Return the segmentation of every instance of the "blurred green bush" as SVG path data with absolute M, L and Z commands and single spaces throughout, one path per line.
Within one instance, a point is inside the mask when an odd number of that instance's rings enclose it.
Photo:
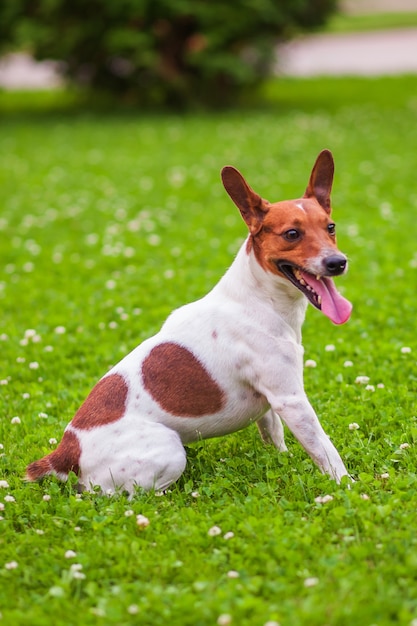
M 109 91 L 147 106 L 161 106 L 180 107 L 198 104 L 213 106 L 231 105 L 244 93 L 249 93 L 269 74 L 277 41 L 288 39 L 297 32 L 311 30 L 321 25 L 336 8 L 337 0 L 3 0 L 0 4 L 0 48 L 2 52 L 12 49 L 27 49 L 38 59 L 53 59 L 62 61 L 62 71 L 70 81 L 98 90 Z

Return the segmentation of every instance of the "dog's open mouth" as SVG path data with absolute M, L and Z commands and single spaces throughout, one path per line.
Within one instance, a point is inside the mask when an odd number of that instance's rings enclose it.
M 278 261 L 277 267 L 287 279 L 305 295 L 312 305 L 323 312 L 334 324 L 344 324 L 349 318 L 351 313 L 352 307 L 351 303 L 342 296 L 337 290 L 332 278 L 318 275 L 314 275 L 297 266 L 284 261 Z

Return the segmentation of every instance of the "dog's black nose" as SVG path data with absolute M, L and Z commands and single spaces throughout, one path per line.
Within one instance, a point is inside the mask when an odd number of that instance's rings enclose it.
M 345 271 L 347 263 L 347 259 L 342 255 L 332 255 L 324 259 L 324 263 L 326 274 L 330 276 L 336 276 L 341 274 Z

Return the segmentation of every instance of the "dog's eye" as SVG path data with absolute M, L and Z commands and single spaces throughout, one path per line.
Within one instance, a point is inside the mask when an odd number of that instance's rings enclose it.
M 335 235 L 336 229 L 336 227 L 334 223 L 329 223 L 327 227 L 328 233 L 331 235 Z
M 299 239 L 301 236 L 301 232 L 296 229 L 289 229 L 289 230 L 283 233 L 283 237 L 288 241 L 295 241 Z

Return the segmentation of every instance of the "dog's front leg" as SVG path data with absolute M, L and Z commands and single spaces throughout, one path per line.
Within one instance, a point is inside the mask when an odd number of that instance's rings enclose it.
M 323 473 L 326 473 L 339 483 L 343 476 L 349 476 L 344 464 L 338 452 L 324 431 L 318 419 L 305 394 L 301 396 L 294 396 L 276 399 L 272 401 L 271 405 L 280 416 L 307 452 Z
M 272 410 L 270 410 L 256 422 L 261 436 L 264 443 L 271 443 L 281 452 L 287 451 L 288 449 L 285 443 L 283 425 L 279 416 Z

